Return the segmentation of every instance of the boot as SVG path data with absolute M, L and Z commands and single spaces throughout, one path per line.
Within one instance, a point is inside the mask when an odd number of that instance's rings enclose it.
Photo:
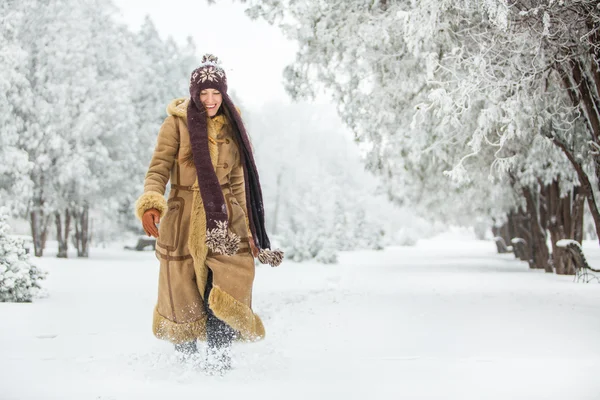
M 235 338 L 236 331 L 228 325 L 209 312 L 207 316 L 207 321 L 206 325 L 207 331 L 207 347 L 205 367 L 208 373 L 223 373 L 232 368 L 231 351 L 232 342 Z

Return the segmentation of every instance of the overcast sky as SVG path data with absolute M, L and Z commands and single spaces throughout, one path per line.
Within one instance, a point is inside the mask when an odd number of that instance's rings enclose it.
M 271 26 L 263 21 L 252 21 L 244 13 L 244 5 L 227 0 L 219 0 L 219 4 L 208 6 L 205 0 L 179 0 L 175 1 L 155 0 L 114 0 L 116 5 L 122 10 L 122 19 L 136 31 L 146 15 L 150 15 L 162 37 L 171 36 L 180 43 L 184 43 L 187 36 L 192 36 L 196 43 L 199 55 L 209 52 L 218 56 L 227 73 L 230 90 L 234 90 L 237 96 L 246 106 L 255 107 L 274 100 L 289 102 L 289 98 L 283 89 L 282 80 L 282 69 L 294 60 L 296 45 L 283 37 L 278 28 Z

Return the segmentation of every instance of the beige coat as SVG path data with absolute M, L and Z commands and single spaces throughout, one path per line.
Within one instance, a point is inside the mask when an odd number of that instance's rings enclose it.
M 204 292 L 209 267 L 213 273 L 213 285 L 208 302 L 215 315 L 239 332 L 240 340 L 257 340 L 264 337 L 264 328 L 261 320 L 252 310 L 252 288 L 254 277 L 254 260 L 249 249 L 247 216 L 243 168 L 241 164 L 238 146 L 233 138 L 231 129 L 223 117 L 209 119 L 208 129 L 210 155 L 228 208 L 229 228 L 241 238 L 240 249 L 236 255 L 230 256 L 209 254 L 205 245 L 206 222 L 191 151 L 186 112 L 189 99 L 176 99 L 167 108 L 168 116 L 160 129 L 155 150 L 144 182 L 144 193 L 136 203 L 136 213 L 140 219 L 145 211 L 151 208 L 157 208 L 161 213 L 156 253 L 160 263 L 160 271 L 157 306 L 154 313 L 153 330 L 156 337 L 176 343 L 186 342 L 195 338 L 205 339 L 206 312 L 204 306 Z M 163 198 L 168 180 L 172 185 L 167 201 Z

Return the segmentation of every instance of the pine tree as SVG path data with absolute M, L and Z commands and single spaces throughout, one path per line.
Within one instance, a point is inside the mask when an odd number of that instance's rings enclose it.
M 22 239 L 13 238 L 8 235 L 10 227 L 7 222 L 8 218 L 8 210 L 4 207 L 0 209 L 0 302 L 30 302 L 36 297 L 41 294 L 41 280 L 45 279 L 46 273 L 42 271 L 30 262 L 30 258 L 25 249 Z

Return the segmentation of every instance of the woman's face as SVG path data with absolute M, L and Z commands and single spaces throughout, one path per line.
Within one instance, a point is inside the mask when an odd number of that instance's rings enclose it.
M 206 109 L 209 117 L 212 117 L 216 115 L 222 103 L 222 96 L 220 92 L 216 89 L 208 88 L 210 89 L 205 89 L 200 92 L 200 100 Z

